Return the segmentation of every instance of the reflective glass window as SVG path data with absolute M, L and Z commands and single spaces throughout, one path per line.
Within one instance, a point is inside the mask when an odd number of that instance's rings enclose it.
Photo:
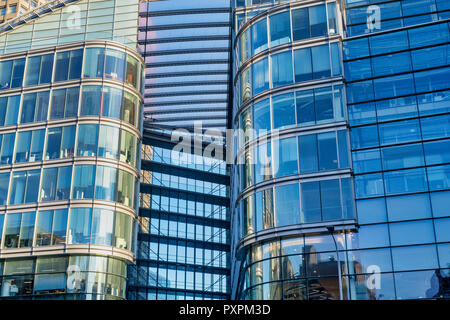
M 21 123 L 39 122 L 47 120 L 47 116 L 49 105 L 49 97 L 50 99 L 49 91 L 42 91 L 44 92 L 33 93 L 24 95 L 22 105 Z
M 324 45 L 311 48 L 313 65 L 313 78 L 318 79 L 331 76 L 330 55 L 329 49 L 328 45 Z
M 87 48 L 86 50 L 84 70 L 84 77 L 91 78 L 101 78 L 103 77 L 105 58 L 105 48 Z
M 27 70 L 25 80 L 25 86 L 30 86 L 50 83 L 53 71 L 54 54 L 48 54 L 43 56 L 36 56 L 28 58 L 27 66 Z
M 70 210 L 69 228 L 68 233 L 68 244 L 89 244 L 91 230 L 92 208 L 74 208 Z
M 411 167 L 416 167 L 424 165 L 424 160 L 422 144 L 415 144 L 411 145 L 400 146 L 381 149 L 382 156 L 383 160 L 383 168 L 386 170 L 401 169 Z
M 319 182 L 309 182 L 301 184 L 301 219 L 302 223 L 311 223 L 318 222 L 322 221 L 321 205 L 320 192 L 320 187 Z
M 121 115 L 121 119 L 126 122 L 133 125 L 136 125 L 136 112 L 138 111 L 139 101 L 138 103 L 138 98 L 134 95 L 125 91 L 124 93 L 123 100 Z
M 337 150 L 336 133 L 334 132 L 329 132 L 323 133 L 317 135 L 318 144 L 319 164 L 319 171 L 328 170 L 333 170 L 338 168 L 338 159 Z
M 281 53 L 275 54 L 271 56 L 272 62 L 272 86 L 273 88 L 284 85 L 293 83 L 292 64 L 292 51 L 286 51 Z
M 117 50 L 107 49 L 105 53 L 105 78 L 107 78 L 119 81 L 124 81 L 125 64 L 125 53 Z
M 428 188 L 425 170 L 424 168 L 420 168 L 416 169 L 412 169 L 399 171 L 387 172 L 384 175 L 386 190 L 386 194 L 393 194 L 412 193 L 416 192 L 427 191 Z
M 297 149 L 297 137 L 292 137 L 274 141 L 274 169 L 275 177 L 280 177 L 294 174 L 298 174 L 298 160 L 297 152 L 293 152 Z
M 270 16 L 270 43 L 271 47 L 287 43 L 291 41 L 290 36 L 291 31 L 290 30 L 290 15 L 289 10 L 281 13 Z
M 288 94 L 277 95 L 272 98 L 273 112 L 273 121 L 274 129 L 284 129 L 295 125 L 296 121 L 295 120 L 295 106 L 294 93 L 286 93 Z
M 95 166 L 89 165 L 75 165 L 74 180 L 73 185 L 72 198 L 77 199 L 93 199 L 94 193 L 95 171 Z
M 114 222 L 114 211 L 102 209 L 95 208 L 93 212 L 92 221 L 92 229 L 91 244 L 100 245 L 112 245 L 113 230 Z
M 265 58 L 253 64 L 252 68 L 253 74 L 252 73 L 253 85 L 253 95 L 256 95 L 270 88 L 269 77 L 269 67 L 268 58 Z
M 435 245 L 427 245 L 425 246 L 413 246 L 392 248 L 393 263 L 395 271 L 402 271 L 422 269 L 434 269 L 438 268 L 437 254 Z
M 120 129 L 116 127 L 104 125 L 101 125 L 100 128 L 99 139 L 99 143 L 98 156 L 101 157 L 113 159 L 117 159 L 119 155 L 119 143 Z
M 302 48 L 304 49 L 294 50 L 295 82 L 300 82 L 305 81 L 312 80 L 312 69 L 311 48 Z
M 278 186 L 275 188 L 276 206 L 276 227 L 298 224 L 300 223 L 300 214 L 299 191 L 299 184 L 292 184 L 290 185 Z
M 138 85 L 140 81 L 139 80 L 140 77 L 139 62 L 137 59 L 130 55 L 127 55 L 127 57 L 126 79 L 125 79 L 127 84 L 131 85 L 137 89 L 139 89 Z
M 268 48 L 268 41 L 267 24 L 267 20 L 268 19 L 264 18 L 253 25 L 251 30 L 252 32 L 252 55 L 254 55 Z
M 340 184 L 339 180 L 326 180 L 320 181 L 322 212 L 322 219 L 325 221 L 338 220 L 343 218 L 342 210 L 340 187 Z
M 105 86 L 102 90 L 103 90 L 103 102 L 102 111 L 101 115 L 107 117 L 115 118 L 116 119 L 120 119 L 120 115 L 123 97 L 123 91 L 119 89 L 114 88 Z
M 0 157 L 0 164 L 4 165 L 6 164 L 10 164 L 12 163 L 15 140 L 16 133 L 8 133 L 10 134 L 6 134 L 0 135 L 0 139 L 1 144 L 0 146 L 1 150 Z
M 83 86 L 82 90 L 81 105 L 80 116 L 98 116 L 99 114 L 101 102 L 102 95 L 101 94 L 102 86 Z
M 391 197 L 386 198 L 387 209 L 390 222 L 391 221 L 402 221 L 407 220 L 420 219 L 431 218 L 431 211 L 429 195 L 427 194 L 418 194 L 414 195 L 410 195 Z
M 115 168 L 104 166 L 97 166 L 96 173 L 95 196 L 95 198 L 101 200 L 114 201 L 116 197 L 115 196 L 117 176 L 117 169 Z
M 122 249 L 130 249 L 131 222 L 131 217 L 123 213 L 117 212 L 116 211 L 115 224 L 115 246 Z
M 8 172 L 6 173 L 0 173 L 0 205 L 2 206 L 6 204 L 7 200 L 8 193 L 9 187 L 10 173 Z M 1 233 L 0 236 L 1 238 Z M 1 227 L 0 229 L 1 231 Z
M 97 155 L 98 137 L 98 125 L 94 124 L 84 124 L 79 126 L 78 133 L 77 152 L 77 156 L 92 157 Z

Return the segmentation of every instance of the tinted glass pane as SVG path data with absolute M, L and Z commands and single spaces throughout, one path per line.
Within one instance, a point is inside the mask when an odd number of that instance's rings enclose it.
M 308 8 L 301 8 L 296 10 L 292 10 L 292 14 L 293 34 L 293 41 L 302 40 L 310 37 L 309 22 L 309 17 Z
M 276 177 L 280 177 L 293 174 L 298 174 L 297 152 L 293 152 L 297 147 L 297 137 L 288 138 L 279 140 L 274 142 L 274 171 Z
M 279 186 L 275 188 L 276 198 L 276 222 L 278 227 L 283 226 L 298 224 L 300 223 L 300 213 L 299 192 L 299 188 L 298 184 Z
M 102 94 L 101 96 L 101 90 L 102 90 L 101 86 L 83 86 L 82 93 L 81 103 L 81 107 L 80 116 L 98 116 L 99 114 Z
M 91 124 L 81 125 L 80 124 L 78 133 L 77 154 L 79 156 L 86 156 L 91 157 L 97 155 L 98 137 L 98 125 Z
M 295 125 L 295 108 L 294 93 L 289 93 L 287 94 L 279 95 L 272 98 L 274 120 L 274 129 L 283 129 Z
M 295 82 L 300 82 L 310 80 L 312 80 L 312 70 L 311 49 L 309 48 L 302 49 L 296 50 L 294 52 L 295 78 Z
M 252 76 L 253 82 L 253 95 L 257 95 L 259 93 L 269 89 L 270 86 L 269 81 L 269 69 L 268 58 L 259 61 L 253 64 L 253 78 Z
M 290 15 L 289 10 L 275 15 L 270 16 L 270 44 L 272 47 L 275 46 L 290 42 Z
M 318 172 L 318 158 L 317 141 L 317 137 L 314 133 L 313 135 L 305 135 L 299 137 L 299 145 L 300 157 L 299 155 L 300 163 L 300 173 Z
M 124 81 L 125 63 L 125 53 L 115 50 L 108 50 L 107 48 L 105 58 L 105 77 L 111 79 L 119 81 Z
M 94 194 L 95 169 L 95 167 L 90 165 L 79 165 L 75 167 L 73 192 L 72 198 L 77 199 L 92 199 Z
M 267 23 L 267 19 L 265 18 L 260 21 L 259 21 L 252 26 L 252 44 L 253 52 L 252 56 L 268 48 L 268 44 Z
M 75 209 L 71 209 L 70 214 L 70 223 L 68 235 L 68 244 L 88 244 L 89 242 L 91 227 L 92 209 L 88 208 L 77 208 Z
M 272 62 L 272 86 L 273 88 L 284 85 L 289 84 L 293 82 L 292 65 L 292 51 L 288 51 L 277 54 L 271 56 Z

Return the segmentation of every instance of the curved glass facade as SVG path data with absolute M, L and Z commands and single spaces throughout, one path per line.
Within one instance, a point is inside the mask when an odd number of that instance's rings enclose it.
M 304 4 L 300 1 L 272 4 L 272 0 L 261 3 L 236 3 L 235 18 L 248 17 L 236 28 L 235 47 L 236 59 L 234 83 L 235 87 L 234 128 L 238 130 L 233 185 L 233 197 L 235 231 L 233 235 L 237 252 L 235 267 L 239 269 L 236 299 L 335 299 L 344 298 L 338 275 L 337 250 L 327 227 L 347 225 L 348 230 L 356 221 L 351 160 L 342 63 L 342 28 L 336 18 L 340 6 L 333 1 Z M 299 243 L 299 247 L 291 250 L 299 255 L 284 257 L 291 253 L 280 251 L 280 243 Z M 319 245 L 326 239 L 331 246 L 321 254 L 313 244 Z M 296 261 L 306 263 L 302 268 Z M 314 293 L 321 286 L 320 292 Z
M 1 293 L 2 297 L 26 298 L 125 299 L 126 264 L 134 260 L 134 232 L 137 215 L 142 109 L 143 60 L 137 53 L 122 45 L 110 42 L 87 42 L 66 47 L 56 47 L 46 50 L 22 52 L 0 58 L 1 81 L 0 96 L 0 174 L 2 185 L 0 200 L 1 241 L 0 258 L 5 260 Z M 15 261 L 19 254 L 30 256 L 44 253 L 45 257 Z M 14 264 L 30 267 L 26 270 L 12 270 Z

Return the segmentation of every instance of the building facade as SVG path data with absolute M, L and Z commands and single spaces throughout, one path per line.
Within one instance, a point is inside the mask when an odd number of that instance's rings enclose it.
M 27 12 L 35 9 L 48 2 L 48 0 L 5 0 L 0 2 L 0 23 L 4 23 L 21 15 Z
M 234 4 L 234 87 L 233 126 L 244 131 L 237 144 L 232 183 L 232 236 L 233 242 L 232 297 L 238 299 L 448 299 L 450 257 L 449 214 L 444 208 L 449 198 L 450 178 L 447 155 L 449 115 L 449 6 L 448 1 L 432 0 L 372 1 L 261 1 L 237 0 Z
M 143 51 L 146 67 L 144 105 L 145 120 L 142 151 L 138 244 L 136 265 L 130 267 L 130 279 L 128 287 L 128 298 L 142 300 L 179 300 L 226 299 L 230 298 L 229 173 L 224 159 L 213 159 L 205 153 L 206 142 L 212 140 L 205 130 L 215 130 L 216 134 L 223 134 L 227 127 L 230 96 L 230 52 L 231 8 L 229 0 L 206 1 L 169 0 L 165 1 L 142 1 L 140 6 L 139 45 Z M 171 137 L 176 129 L 186 130 L 190 140 L 198 139 L 200 148 L 189 150 L 186 154 L 172 151 L 177 141 L 172 141 Z M 219 147 L 225 147 L 224 139 L 220 138 Z M 196 122 L 200 127 L 193 129 Z
M 142 119 L 143 60 L 137 50 L 138 1 L 123 1 L 81 0 L 77 1 L 54 1 L 10 23 L 0 31 L 0 185 L 0 232 L 1 238 L 0 261 L 0 293 L 1 298 L 26 299 L 125 299 L 127 265 L 134 262 L 134 232 L 137 217 Z

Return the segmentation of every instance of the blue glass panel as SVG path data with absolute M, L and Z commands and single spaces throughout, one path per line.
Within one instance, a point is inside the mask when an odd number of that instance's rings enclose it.
M 386 222 L 387 220 L 385 198 L 375 198 L 377 199 L 358 200 L 356 203 L 357 207 L 358 221 L 361 224 L 366 224 Z
M 326 133 L 321 133 L 317 135 L 318 146 L 319 156 L 319 170 L 321 171 L 338 169 L 338 158 L 337 151 L 336 132 L 328 132 Z
M 392 248 L 393 262 L 395 271 L 402 271 L 422 269 L 433 269 L 438 268 L 437 254 L 435 245 L 428 245 L 424 246 L 416 246 L 404 247 Z
M 434 232 L 432 220 L 426 220 L 424 221 L 400 222 L 390 224 L 390 229 L 391 245 L 396 246 L 402 245 L 423 244 L 431 243 L 435 241 L 434 236 Z
M 387 198 L 387 204 L 389 220 L 392 221 L 399 221 L 406 220 L 423 219 L 431 217 L 431 211 L 429 195 L 427 194 L 408 195 L 404 196 L 391 197 Z
M 255 23 L 252 27 L 252 55 L 254 55 L 268 48 L 268 42 L 267 23 L 267 19 L 265 18 Z
M 10 164 L 12 163 L 14 147 L 15 143 L 15 138 L 16 134 L 14 133 L 10 133 L 8 134 L 4 134 L 0 137 L 2 137 L 1 142 L 0 164 L 4 165 L 6 164 Z
M 84 124 L 79 126 L 78 134 L 77 151 L 77 156 L 92 157 L 97 155 L 98 141 L 98 125 L 94 124 Z
M 448 244 L 441 244 L 437 245 L 438 249 L 439 260 L 441 268 L 450 268 L 450 243 Z
M 13 60 L 7 60 L 9 61 L 4 61 L 0 62 L 0 89 L 6 89 L 10 88 L 10 84 L 12 72 Z
M 439 280 L 435 270 L 431 270 L 429 271 L 407 272 L 395 274 L 395 283 L 397 294 L 397 299 L 401 300 L 406 299 L 417 299 L 434 298 L 438 295 L 439 289 Z M 433 255 L 427 251 L 424 259 L 429 256 L 434 259 Z M 412 255 L 416 254 L 412 249 L 411 252 Z M 420 254 L 420 250 L 417 250 L 417 255 Z
M 334 119 L 333 100 L 333 96 L 332 87 L 327 87 L 323 88 L 314 89 L 315 99 L 315 110 L 316 116 L 315 116 L 317 123 L 326 122 Z
M 68 244 L 89 244 L 90 234 L 91 234 L 91 230 L 92 208 L 75 208 L 70 210 L 70 224 L 68 232 Z
M 380 153 L 379 149 L 375 149 L 371 150 L 365 150 L 361 151 L 353 152 L 353 168 L 355 173 L 365 173 L 370 172 L 381 171 L 381 160 Z
M 349 118 L 350 124 L 352 125 L 356 125 L 367 124 L 376 122 L 376 117 L 375 104 L 373 103 L 365 103 L 361 104 L 357 104 L 348 106 Z
M 436 234 L 436 241 L 439 242 L 450 242 L 450 231 L 449 233 L 450 227 L 450 219 L 436 219 L 435 221 L 434 219 Z
M 436 0 L 437 8 L 439 10 L 445 10 L 450 9 L 450 2 L 449 2 L 446 0 Z
M 389 172 L 384 172 L 384 177 L 386 190 L 386 194 L 394 194 L 411 193 L 427 191 L 428 189 L 425 168 L 419 168 L 417 169 L 412 169 L 399 171 Z
M 264 129 L 268 133 L 271 129 L 270 104 L 270 99 L 266 99 L 254 104 L 253 109 L 253 122 L 254 122 L 253 126 L 256 131 L 258 136 L 262 135 L 264 133 L 260 131 Z
M 412 144 L 414 145 L 409 145 L 386 148 L 382 148 L 383 168 L 384 170 L 388 170 L 401 169 L 411 167 L 416 167 L 424 165 L 424 160 L 422 144 Z
M 253 82 L 253 95 L 256 95 L 270 88 L 269 77 L 269 69 L 268 58 L 265 58 L 253 64 L 252 69 L 253 74 L 252 78 Z
M 330 50 L 328 45 L 324 45 L 320 46 L 316 46 L 311 48 L 312 59 L 313 63 L 313 78 L 318 79 L 332 76 L 331 75 L 330 56 Z
M 299 137 L 299 149 L 300 153 L 299 157 L 300 161 L 300 173 L 318 172 L 318 164 L 317 137 L 314 133 L 313 135 L 304 135 Z
M 361 226 L 358 233 L 353 234 L 353 236 L 348 240 L 351 240 L 351 244 L 350 248 L 358 248 L 362 249 L 367 248 L 381 247 L 385 247 L 389 246 L 389 236 L 388 231 L 387 224 L 376 224 L 378 225 Z
M 6 204 L 7 202 L 7 197 L 9 188 L 10 174 L 9 172 L 5 173 L 1 173 L 0 176 L 0 205 L 2 206 Z M 0 237 L 1 235 L 1 227 L 0 229 Z
M 349 81 L 361 80 L 363 79 L 370 78 L 372 75 L 372 71 L 370 61 L 370 59 L 359 59 L 361 60 L 356 60 L 348 62 L 345 63 L 345 72 L 346 80 Z
M 405 75 L 394 76 L 390 77 L 377 79 L 374 80 L 374 87 L 375 95 L 376 99 L 381 99 L 391 97 L 397 97 L 403 95 L 407 95 L 415 92 L 414 89 L 414 83 L 412 74 L 407 74 Z
M 349 268 L 349 274 L 366 273 L 370 273 L 369 267 L 375 265 L 380 268 L 381 272 L 388 272 L 392 271 L 392 264 L 390 250 L 388 249 L 373 249 L 369 250 L 365 250 L 349 251 L 348 256 L 350 261 Z
M 277 95 L 272 98 L 273 112 L 273 123 L 274 129 L 284 129 L 296 125 L 295 116 L 295 106 L 294 93 L 286 93 L 288 94 Z
M 434 165 L 448 163 L 450 162 L 450 140 L 442 140 L 444 141 L 439 141 L 424 143 L 424 149 L 426 161 L 427 165 Z
M 322 217 L 323 221 L 327 221 L 338 220 L 343 218 L 341 199 L 340 185 L 339 180 L 327 180 L 323 181 L 320 181 L 321 196 L 322 212 Z
M 446 23 L 441 23 L 439 24 L 431 25 L 423 27 L 415 28 L 408 30 L 411 48 L 413 48 L 430 45 L 445 43 L 449 41 L 449 31 L 448 27 Z
M 19 112 L 21 97 L 20 95 L 16 96 L 12 96 L 8 97 L 7 114 L 6 112 L 5 126 L 10 125 L 16 125 L 18 121 Z
M 309 19 L 309 15 L 308 8 L 299 8 L 301 9 L 292 10 L 292 14 L 293 34 L 293 41 L 296 41 L 306 39 L 310 37 Z
M 275 188 L 276 204 L 276 224 L 278 227 L 283 226 L 298 224 L 300 223 L 300 205 L 299 201 L 300 197 L 299 192 L 299 186 L 300 185 L 296 184 L 289 185 L 279 186 Z
M 415 120 L 408 120 L 399 122 L 382 124 L 379 125 L 380 141 L 382 145 L 395 144 L 420 140 L 420 131 L 419 122 L 416 118 Z
M 344 48 L 343 46 L 344 55 L 344 59 L 352 59 L 359 58 L 367 56 L 369 56 L 369 49 L 368 38 L 366 37 L 364 38 L 347 41 L 344 42 Z
M 297 120 L 299 124 L 303 125 L 307 125 L 314 124 L 316 120 L 315 117 L 314 90 L 306 90 L 304 91 L 297 91 L 296 94 L 297 116 Z
M 368 80 L 368 81 L 357 82 L 348 84 L 347 87 L 347 97 L 348 103 L 355 103 L 373 100 L 374 99 L 373 84 L 372 80 Z
M 271 47 L 287 43 L 291 41 L 290 36 L 291 31 L 290 30 L 290 11 L 286 11 L 281 13 L 270 16 L 270 45 Z
M 434 91 L 449 88 L 450 85 L 448 80 L 450 77 L 450 68 L 441 68 L 427 71 L 417 72 L 415 73 L 415 77 L 416 91 L 421 92 Z
M 423 115 L 436 114 L 441 113 L 450 112 L 450 91 L 441 91 L 443 92 L 438 92 L 421 95 L 417 97 L 420 114 Z
M 412 67 L 411 66 L 411 60 L 409 52 L 403 52 L 401 53 L 393 54 L 376 57 L 372 57 L 372 68 L 374 76 L 379 76 L 388 75 L 405 72 L 411 71 Z
M 292 64 L 292 51 L 288 51 L 277 54 L 271 56 L 272 62 L 272 86 L 273 88 L 284 85 L 288 84 L 293 83 Z
M 342 64 L 341 49 L 340 44 L 336 42 L 330 44 L 330 49 L 332 68 L 332 76 L 340 76 L 342 75 L 342 71 L 341 62 Z
M 383 178 L 381 173 L 375 173 L 377 174 L 372 174 L 360 175 L 355 177 L 355 183 L 356 197 L 359 198 L 371 197 L 384 195 L 384 191 Z
M 450 165 L 444 165 L 446 166 L 431 167 L 427 168 L 429 185 L 431 191 L 439 190 L 448 189 L 450 188 Z
M 272 167 L 271 158 L 272 160 L 271 151 L 271 143 L 270 141 L 266 144 L 261 144 L 256 147 L 255 161 L 256 160 L 254 169 L 255 171 L 255 183 L 259 183 L 265 180 L 272 178 L 272 172 L 271 174 Z
M 98 116 L 100 111 L 100 107 L 102 95 L 102 86 L 83 86 L 82 93 L 81 103 L 81 107 L 80 116 Z
M 280 177 L 294 174 L 298 174 L 298 161 L 297 152 L 293 152 L 297 147 L 297 137 L 292 137 L 274 141 L 274 169 L 275 177 Z
M 411 51 L 411 56 L 414 70 L 426 69 L 435 67 L 444 66 L 448 64 L 448 49 L 449 51 L 448 45 L 439 46 L 417 50 Z
M 325 5 L 321 5 L 317 6 L 313 6 L 308 8 L 309 10 L 309 22 L 311 33 L 311 37 L 325 36 L 327 33 L 327 24 L 326 9 Z
M 369 37 L 371 54 L 374 55 L 393 52 L 408 49 L 408 39 L 406 31 L 399 31 L 385 34 L 377 35 L 370 38 Z
M 385 121 L 394 120 L 411 117 L 417 117 L 417 107 L 416 96 L 406 97 L 379 101 L 376 103 L 377 109 L 378 121 Z
M 11 85 L 10 88 L 17 88 L 22 87 L 23 78 L 24 76 L 25 62 L 25 58 L 21 59 L 14 60 L 12 71 Z
M 305 81 L 312 80 L 312 67 L 311 52 L 310 48 L 305 48 L 303 49 L 295 50 L 294 52 L 295 78 L 295 82 L 300 82 Z
M 378 129 L 376 125 L 371 126 L 359 127 L 351 129 L 351 135 L 352 149 L 366 148 L 378 146 L 379 143 L 378 138 Z
M 72 198 L 77 199 L 92 199 L 94 195 L 95 170 L 95 166 L 89 165 L 79 165 L 75 167 L 75 168 Z
M 301 218 L 302 223 L 309 223 L 318 222 L 322 221 L 321 213 L 320 192 L 319 182 L 310 182 L 306 183 L 301 183 L 301 212 L 302 220 Z

